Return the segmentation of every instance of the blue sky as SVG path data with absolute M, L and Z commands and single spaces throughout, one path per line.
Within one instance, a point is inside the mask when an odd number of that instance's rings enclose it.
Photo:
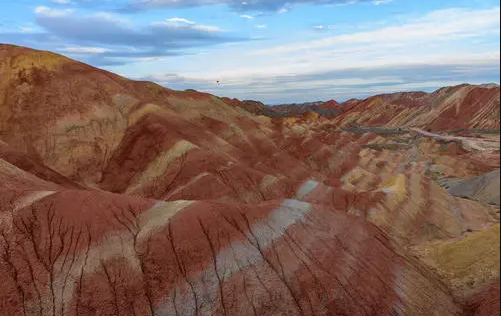
M 0 42 L 53 51 L 134 79 L 151 80 L 173 89 L 195 89 L 223 96 L 258 100 L 271 104 L 335 99 L 341 101 L 351 98 L 398 91 L 419 90 L 430 91 L 443 86 L 465 83 L 500 83 L 500 1 L 489 0 L 214 0 L 0 0 Z

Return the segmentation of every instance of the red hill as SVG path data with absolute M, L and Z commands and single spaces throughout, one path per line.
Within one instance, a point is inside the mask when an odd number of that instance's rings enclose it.
M 497 289 L 485 288 L 499 279 L 499 207 L 451 195 L 446 186 L 467 179 L 491 179 L 483 175 L 499 169 L 499 87 L 463 86 L 443 89 L 431 94 L 405 93 L 380 96 L 339 104 L 333 100 L 289 116 L 270 114 L 271 109 L 258 102 L 227 99 L 193 91 L 173 91 L 149 82 L 135 82 L 55 54 L 0 44 L 0 254 L 0 314 L 11 315 L 416 315 L 488 315 Z M 318 109 L 337 114 L 329 119 Z M 448 130 L 448 134 L 426 132 Z

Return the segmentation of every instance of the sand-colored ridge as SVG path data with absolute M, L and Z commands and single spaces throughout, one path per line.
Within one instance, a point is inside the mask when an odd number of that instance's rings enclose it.
M 484 231 L 476 232 L 464 238 L 455 241 L 433 244 L 427 247 L 426 252 L 431 263 L 444 278 L 450 283 L 454 290 L 459 291 L 465 291 L 470 290 L 499 279 L 500 253 L 500 226 L 498 224 Z
M 133 192 L 139 188 L 142 185 L 159 179 L 167 169 L 170 163 L 174 160 L 179 158 L 188 153 L 192 150 L 199 147 L 185 140 L 180 140 L 182 141 L 177 142 L 168 150 L 161 153 L 148 165 L 146 170 L 145 170 L 134 179 L 131 185 L 126 192 Z

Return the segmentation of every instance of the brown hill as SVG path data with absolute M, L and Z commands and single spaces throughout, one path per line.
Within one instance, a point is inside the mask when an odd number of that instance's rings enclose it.
M 0 45 L 0 265 L 0 315 L 408 315 L 467 315 L 484 310 L 490 296 L 470 296 L 500 275 L 491 248 L 500 242 L 493 234 L 499 226 L 499 207 L 453 196 L 434 181 L 446 178 L 474 178 L 499 168 L 499 134 L 475 128 L 495 128 L 495 119 L 484 113 L 493 107 L 493 90 L 469 86 L 443 90 L 442 98 L 450 98 L 458 91 L 473 91 L 481 102 L 458 123 L 461 134 L 431 134 L 421 129 L 434 129 L 435 120 L 429 120 L 419 102 L 408 105 L 384 126 L 373 127 L 368 115 L 381 108 L 391 108 L 391 102 L 368 106 L 368 101 L 353 101 L 347 111 L 332 121 L 321 119 L 312 111 L 295 118 L 268 118 L 261 104 L 220 98 L 195 91 L 176 92 L 148 82 L 135 82 L 54 54 L 6 45 Z M 404 95 L 426 98 L 424 94 L 400 94 L 384 97 L 396 101 Z M 360 122 L 369 125 L 353 127 L 354 113 L 360 113 Z M 490 239 L 489 247 L 480 247 L 483 236 Z M 483 267 L 481 274 L 463 265 Z M 481 261 L 477 253 L 489 255 Z
M 319 114 L 321 116 L 328 118 L 333 118 L 341 114 L 347 107 L 343 107 L 337 102 L 333 100 L 326 102 L 310 102 L 299 104 L 286 104 L 271 106 L 267 106 L 260 102 L 254 101 L 239 101 L 235 99 L 231 100 L 232 105 L 240 107 L 254 114 L 277 118 L 300 117 L 306 113 L 311 112 Z
M 497 315 L 501 307 L 500 304 L 501 299 L 500 290 L 500 283 L 498 279 L 497 281 L 492 284 L 487 286 L 477 293 L 472 296 L 469 300 L 467 308 L 470 316 L 480 316 Z
M 480 86 L 462 85 L 453 87 L 443 88 L 429 94 L 423 92 L 401 93 L 374 96 L 365 100 L 349 102 L 349 109 L 335 119 L 333 124 L 349 125 L 405 127 L 420 127 L 432 131 L 439 131 L 463 129 L 500 129 L 500 86 Z

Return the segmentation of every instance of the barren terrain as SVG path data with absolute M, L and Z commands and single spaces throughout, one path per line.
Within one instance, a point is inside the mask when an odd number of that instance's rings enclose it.
M 272 117 L 254 109 L 260 104 L 228 99 L 194 91 L 174 91 L 149 82 L 135 82 L 49 52 L 0 44 L 0 315 L 244 315 L 361 315 L 484 316 L 499 315 L 499 251 L 499 171 L 500 87 L 461 85 L 430 93 L 398 93 L 340 104 L 331 102 L 337 113 L 327 117 L 313 110 L 283 117 Z

